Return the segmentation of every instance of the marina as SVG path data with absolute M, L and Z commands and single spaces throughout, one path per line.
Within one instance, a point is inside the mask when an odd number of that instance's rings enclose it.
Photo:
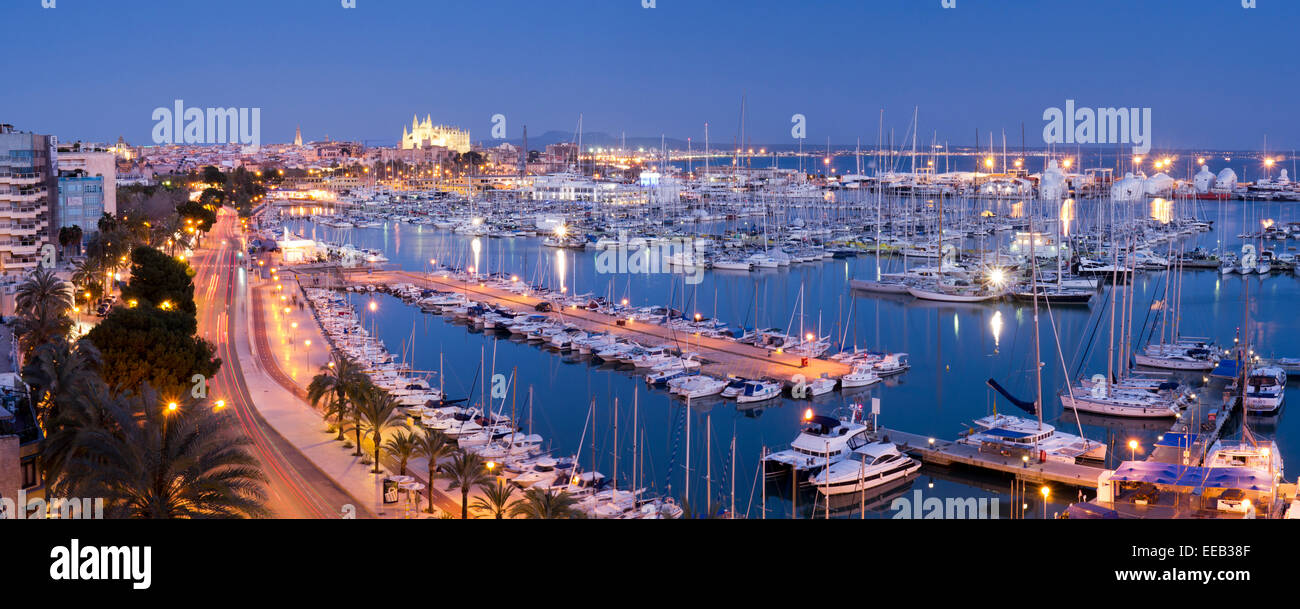
M 1008 322 L 1006 310 L 1020 316 L 1033 302 L 1032 291 L 1025 289 L 1026 297 L 1012 298 L 1012 281 L 1028 281 L 1031 273 L 1022 265 L 1029 251 L 1017 250 L 1018 234 L 1009 232 L 1010 244 L 998 245 L 997 231 L 987 238 L 988 245 L 964 248 L 934 259 L 918 256 L 904 276 L 925 277 L 925 267 L 947 270 L 972 259 L 986 261 L 968 266 L 987 275 L 994 268 L 1006 279 L 1006 290 L 990 304 L 953 302 L 924 305 L 927 299 L 857 289 L 858 278 L 874 274 L 876 254 L 863 247 L 851 256 L 824 255 L 814 262 L 800 264 L 798 274 L 805 277 L 792 286 L 795 270 L 750 271 L 748 280 L 725 268 L 701 268 L 703 283 L 685 283 L 691 269 L 637 275 L 632 273 L 603 274 L 599 259 L 606 246 L 562 250 L 548 246 L 540 233 L 555 234 L 554 226 L 527 234 L 491 238 L 379 217 L 380 227 L 340 229 L 297 218 L 293 206 L 280 207 L 280 219 L 269 222 L 277 231 L 290 230 L 308 239 L 358 243 L 358 247 L 381 253 L 387 262 L 346 265 L 335 263 L 307 265 L 301 269 L 304 285 L 327 286 L 349 296 L 355 302 L 373 302 L 381 293 L 425 314 L 437 313 L 488 339 L 495 332 L 479 317 L 500 315 L 527 316 L 579 339 L 595 336 L 642 349 L 667 351 L 646 368 L 630 364 L 600 364 L 601 358 L 547 338 L 542 342 L 566 363 L 588 361 L 598 371 L 644 378 L 649 394 L 643 402 L 655 403 L 657 392 L 667 389 L 678 409 L 684 406 L 688 394 L 709 420 L 717 408 L 734 402 L 737 415 L 750 416 L 787 404 L 798 409 L 799 402 L 810 403 L 820 410 L 882 397 L 891 416 L 899 415 L 889 408 L 891 387 L 910 387 L 917 370 L 909 370 L 897 378 L 869 375 L 862 388 L 856 388 L 854 356 L 862 356 L 874 365 L 890 355 L 887 349 L 876 351 L 864 345 L 865 328 L 878 328 L 876 319 L 868 320 L 857 307 L 870 306 L 877 315 L 885 307 L 894 315 L 916 308 L 916 314 L 932 319 L 947 306 L 954 336 L 960 336 L 963 318 L 976 315 L 976 325 L 993 335 L 993 357 L 1000 357 L 999 335 Z M 1144 452 L 1154 451 L 1163 436 L 1191 426 L 1207 430 L 1198 437 L 1197 451 L 1206 453 L 1230 413 L 1193 407 L 1193 400 L 1222 400 L 1222 389 L 1205 383 L 1203 365 L 1163 364 L 1184 356 L 1182 350 L 1201 349 L 1208 343 L 1179 343 L 1174 323 L 1188 324 L 1182 308 L 1172 298 L 1183 294 L 1185 282 L 1203 286 L 1204 279 L 1213 276 L 1218 290 L 1232 288 L 1221 284 L 1218 273 L 1199 275 L 1213 268 L 1186 264 L 1187 257 L 1154 255 L 1154 251 L 1204 251 L 1208 244 L 1222 248 L 1216 224 L 1232 226 L 1240 211 L 1211 210 L 1196 202 L 1159 202 L 1128 205 L 1123 215 L 1131 227 L 1146 213 L 1145 246 L 1137 245 L 1135 233 L 1123 238 L 1122 253 L 1137 253 L 1127 265 L 1097 272 L 1098 280 L 1123 274 L 1123 282 L 1068 280 L 1089 297 L 1082 308 L 1042 295 L 1038 303 L 1059 327 L 1105 336 L 1114 314 L 1121 333 L 1111 340 L 1137 344 L 1139 335 L 1151 335 L 1151 345 L 1146 348 L 1097 345 L 1085 350 L 1084 359 L 1073 357 L 1082 384 L 1073 390 L 1075 400 L 1101 395 L 1107 399 L 1148 401 L 1169 399 L 1164 422 L 1154 418 L 1151 426 L 1125 415 L 1117 419 L 1080 407 L 1077 418 L 1069 407 L 1071 392 L 1059 389 L 1065 407 L 1052 416 L 1052 424 L 1109 446 L 1100 460 L 1082 463 L 1053 462 L 1040 456 L 1026 461 L 1028 451 L 999 453 L 946 438 L 967 433 L 961 422 L 945 430 L 929 426 L 932 432 L 889 428 L 889 441 L 929 465 L 945 468 L 955 465 L 1013 478 L 1028 484 L 1050 484 L 1096 492 L 1103 472 L 1121 462 L 1131 443 L 1139 444 Z M 787 323 L 813 330 L 802 338 L 816 343 L 824 336 L 831 347 L 806 361 L 796 348 L 764 348 L 737 338 L 757 335 L 760 323 L 726 323 L 761 309 L 785 310 Z M 1084 235 L 1089 232 L 1084 203 L 1067 201 L 1063 207 L 1036 204 L 1047 216 L 1033 222 L 1050 227 L 1064 225 L 1059 216 L 1068 213 Z M 774 380 L 780 392 L 759 398 L 756 410 L 744 395 L 728 400 L 727 386 L 734 379 Z M 1113 370 L 1129 359 L 1113 389 L 1084 373 L 1084 363 L 1098 359 Z M 1076 264 L 1062 257 L 1039 258 L 1041 282 L 1049 286 Z M 686 425 L 675 408 L 668 424 L 671 442 L 656 449 L 683 456 L 685 443 L 679 437 Z M 783 305 L 754 298 L 754 287 L 736 289 L 756 281 L 761 297 L 765 282 L 780 281 L 787 286 Z M 953 201 L 949 210 L 983 206 L 1013 210 L 1024 202 Z M 726 239 L 717 237 L 717 227 L 743 226 L 746 220 L 714 220 L 702 230 L 716 243 Z M 826 268 L 843 268 L 840 283 L 846 292 L 820 289 L 828 276 Z M 1063 362 L 1043 367 L 1046 392 L 1059 379 Z M 927 358 L 910 346 L 894 344 L 910 366 Z M 653 485 L 664 492 L 688 483 L 661 477 Z M 774 483 L 770 498 L 777 506 L 792 499 Z M 729 468 L 724 456 L 713 455 L 703 469 Z M 900 265 L 909 255 L 879 256 L 879 265 Z M 1174 395 L 1157 387 L 1172 380 L 1186 387 Z M 645 289 L 665 294 L 663 301 L 634 297 Z M 633 399 L 624 387 L 610 387 L 611 397 L 618 394 L 624 403 Z M 1044 328 L 1041 339 L 1054 342 L 1041 348 L 1055 350 L 1056 334 Z M 828 325 L 825 304 L 835 302 L 836 322 Z M 772 331 L 799 346 L 799 332 Z M 744 438 L 737 432 L 736 444 L 754 449 L 754 438 Z M 873 210 L 865 208 L 856 212 L 836 211 L 869 219 Z M 572 215 L 554 223 L 576 231 Z M 778 438 L 759 440 L 770 449 L 784 445 Z M 385 249 L 383 242 L 394 244 L 413 241 L 420 245 Z M 830 243 L 836 236 L 828 234 L 813 238 L 812 243 Z M 1137 319 L 1131 311 L 1146 308 L 1157 312 Z M 1160 316 L 1158 306 L 1167 301 L 1174 313 Z M 909 200 L 892 194 L 890 206 L 898 206 Z M 1001 398 L 986 387 L 986 404 Z M 809 302 L 818 311 L 819 320 L 808 314 Z M 972 412 L 966 422 L 976 421 L 984 413 Z M 447 299 L 443 306 L 427 306 L 439 298 Z M 730 310 L 731 316 L 716 314 L 719 307 Z M 789 209 L 783 214 L 803 214 L 809 211 Z M 1025 338 L 1018 338 L 1016 348 L 1023 351 Z M 702 249 L 704 253 L 721 250 L 724 246 Z M 778 235 L 793 229 L 767 230 Z M 718 444 L 729 445 L 729 439 L 719 437 Z M 1055 513 L 1065 513 L 1067 505 L 1060 505 Z M 414 205 L 447 206 L 447 202 Z M 1211 214 L 1217 222 L 1200 221 Z M 770 319 L 779 320 L 781 312 L 773 312 Z M 809 500 L 794 498 L 791 506 Z M 752 298 L 737 297 L 748 290 Z M 503 339 L 506 335 L 499 327 L 495 331 Z M 1030 228 L 1027 222 L 1021 225 L 1024 233 Z M 1077 247 L 1085 247 L 1085 241 L 1075 241 Z M 578 286 L 586 287 L 585 294 L 579 294 Z M 1130 286 L 1141 290 L 1129 295 Z M 765 223 L 760 216 L 756 229 Z M 685 362 L 674 368 L 672 362 Z
M 1012 580 L 1023 598 L 1155 599 L 1289 590 L 1292 539 L 1257 521 L 1300 520 L 1300 417 L 1290 412 L 1300 378 L 1300 82 L 1288 76 L 1300 1 L 964 0 L 554 0 L 549 2 L 14 0 L 0 8 L 12 68 L 0 74 L 0 520 L 63 520 L 0 527 L 10 560 L 0 577 L 19 598 L 105 603 L 115 590 L 181 601 L 211 587 L 215 603 L 277 603 L 272 591 L 363 607 L 484 595 L 477 584 L 443 595 L 448 570 L 512 590 L 575 590 L 585 598 L 698 597 L 690 578 L 631 583 L 628 573 L 661 574 L 707 547 L 712 579 L 748 583 L 756 570 L 848 556 L 839 543 L 905 557 L 907 580 L 831 587 L 830 602 L 887 589 L 952 604 Z M 529 531 L 516 542 L 467 542 L 503 522 Z M 712 596 L 744 604 L 742 586 Z

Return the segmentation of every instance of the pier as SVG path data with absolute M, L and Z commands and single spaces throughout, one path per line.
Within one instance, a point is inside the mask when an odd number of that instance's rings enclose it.
M 1105 469 L 1101 467 L 1055 462 L 1036 462 L 1032 459 L 1026 461 L 1020 456 L 981 451 L 979 447 L 948 440 L 940 440 L 903 431 L 881 428 L 876 434 L 876 439 L 885 439 L 898 445 L 899 449 L 912 455 L 927 464 L 946 466 L 956 464 L 1005 473 L 1035 484 L 1052 483 L 1082 488 L 1095 489 L 1099 486 L 1099 480 Z
M 800 356 L 727 340 L 680 332 L 667 327 L 639 321 L 634 322 L 579 308 L 556 309 L 550 312 L 536 312 L 536 306 L 547 300 L 495 288 L 480 283 L 466 282 L 451 278 L 410 271 L 388 270 L 365 274 L 355 273 L 342 273 L 343 286 L 361 287 L 383 285 L 411 284 L 420 288 L 464 293 L 470 300 L 511 309 L 526 314 L 544 315 L 558 322 L 572 325 L 589 333 L 603 332 L 651 347 L 663 345 L 673 346 L 684 354 L 695 353 L 702 364 L 702 373 L 723 377 L 729 374 L 752 378 L 762 378 L 790 383 L 798 374 L 809 380 L 825 375 L 835 379 L 850 372 L 851 366 L 822 358 L 808 358 L 806 367 Z

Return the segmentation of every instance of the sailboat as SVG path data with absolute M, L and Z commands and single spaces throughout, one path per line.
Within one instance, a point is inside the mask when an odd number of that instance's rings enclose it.
M 1219 360 L 1217 347 L 1207 339 L 1183 338 L 1179 336 L 1179 321 L 1181 317 L 1181 296 L 1182 292 L 1181 267 L 1175 268 L 1171 245 L 1169 258 L 1171 262 L 1166 268 L 1167 276 L 1176 275 L 1178 279 L 1177 283 L 1173 288 L 1176 305 L 1171 316 L 1171 307 L 1161 306 L 1161 329 L 1160 344 L 1148 344 L 1142 352 L 1133 354 L 1135 363 L 1140 366 L 1177 370 L 1209 371 L 1214 369 Z M 1168 302 L 1172 282 L 1166 280 L 1164 302 Z M 1171 342 L 1165 343 L 1166 330 L 1172 325 Z
M 932 282 L 927 284 L 908 285 L 907 291 L 914 297 L 925 300 L 954 303 L 969 303 L 982 302 L 999 298 L 1003 295 L 991 285 L 987 286 L 958 277 L 945 277 L 941 275 Z M 955 248 L 950 244 L 943 244 L 943 195 L 938 198 L 938 240 L 942 260 L 948 260 L 956 254 Z M 943 262 L 939 267 L 942 273 Z
M 1218 508 L 1254 514 L 1255 509 L 1244 496 L 1246 492 L 1259 493 L 1263 510 L 1271 514 L 1277 497 L 1277 487 L 1283 478 L 1283 461 L 1277 445 L 1274 441 L 1257 438 L 1250 430 L 1247 424 L 1247 417 L 1241 416 L 1241 439 L 1236 442 L 1229 442 L 1221 439 L 1212 445 L 1207 462 L 1210 468 L 1241 468 L 1253 474 L 1254 480 L 1240 479 L 1239 486 L 1224 492 L 1217 501 Z M 1246 404 L 1249 394 L 1246 387 L 1250 378 L 1246 366 L 1241 366 L 1235 386 L 1244 409 L 1248 409 Z M 1249 283 L 1245 291 L 1246 322 L 1243 326 L 1243 337 L 1241 353 L 1249 353 Z M 1260 481 L 1269 485 L 1261 488 Z
M 1036 416 L 1036 420 L 997 413 L 996 408 L 993 414 L 974 421 L 978 429 L 972 428 L 959 439 L 960 443 L 1015 452 L 1042 461 L 1073 463 L 1084 461 L 1104 461 L 1106 454 L 1106 443 L 1090 441 L 1085 437 L 1059 432 L 1051 425 L 1042 421 L 1042 365 L 1035 365 L 1036 398 L 1033 402 L 1017 399 L 994 379 L 988 379 L 987 385 L 1002 395 L 1014 405 Z M 1037 298 L 1033 302 L 1034 362 L 1041 362 Z M 1032 290 L 1037 293 L 1037 265 L 1031 240 L 1030 257 Z M 1032 208 L 1029 213 L 1031 234 L 1033 213 Z

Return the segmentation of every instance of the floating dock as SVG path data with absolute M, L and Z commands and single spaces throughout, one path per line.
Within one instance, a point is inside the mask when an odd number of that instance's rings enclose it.
M 898 445 L 899 449 L 918 458 L 924 463 L 943 466 L 956 464 L 1009 474 L 1032 483 L 1052 483 L 1082 488 L 1097 489 L 1104 468 L 1084 465 L 1055 462 L 1026 462 L 1019 456 L 983 451 L 977 446 L 946 440 L 941 440 L 906 432 L 882 428 L 876 434 L 877 439 L 885 439 Z
M 618 319 L 605 314 L 578 308 L 556 309 L 550 312 L 536 312 L 536 306 L 546 300 L 463 280 L 408 271 L 388 270 L 369 273 L 346 273 L 342 275 L 343 286 L 363 287 L 367 286 L 409 284 L 425 289 L 464 293 L 470 300 L 511 309 L 519 313 L 545 315 L 558 322 L 572 325 L 589 333 L 603 332 L 650 347 L 665 345 L 673 346 L 681 352 L 698 354 L 703 373 L 723 378 L 728 374 L 751 378 L 762 378 L 790 383 L 800 374 L 808 381 L 824 375 L 835 379 L 852 371 L 849 365 L 821 358 L 808 358 L 806 367 L 802 357 L 723 339 L 682 332 L 656 324 Z

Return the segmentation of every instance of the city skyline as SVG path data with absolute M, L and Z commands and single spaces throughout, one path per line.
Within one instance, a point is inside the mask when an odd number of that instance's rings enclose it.
M 735 5 L 659 1 L 649 10 L 636 0 L 534 4 L 509 2 L 510 18 L 484 17 L 480 9 L 415 2 L 361 2 L 352 10 L 330 0 L 287 2 L 264 6 L 240 0 L 219 5 L 146 2 L 125 5 L 64 0 L 49 10 L 34 1 L 9 12 L 9 39 L 16 48 L 39 48 L 26 87 L 0 91 L 1 120 L 26 131 L 57 134 L 62 140 L 151 142 L 152 111 L 183 99 L 188 106 L 261 108 L 264 143 L 291 142 L 299 125 L 308 140 L 336 139 L 395 146 L 412 114 L 468 129 L 476 142 L 490 143 L 494 116 L 504 115 L 507 139 L 517 141 L 525 124 L 532 135 L 576 131 L 580 113 L 586 131 L 633 138 L 659 137 L 703 143 L 706 121 L 714 147 L 734 146 L 740 131 L 741 99 L 745 99 L 745 141 L 758 145 L 797 144 L 790 134 L 793 114 L 806 116 L 806 145 L 875 145 L 882 108 L 885 134 L 902 138 L 917 107 L 922 140 L 966 147 L 1002 134 L 1018 148 L 1022 124 L 1028 148 L 1042 148 L 1045 110 L 1076 100 L 1080 106 L 1151 108 L 1154 149 L 1264 150 L 1286 151 L 1300 145 L 1300 130 L 1289 124 L 1286 103 L 1300 87 L 1275 76 L 1284 69 L 1271 59 L 1285 57 L 1287 17 L 1300 16 L 1300 7 L 1269 2 L 1247 10 L 1234 0 L 1200 0 L 1160 6 L 1105 1 L 1076 5 L 1021 6 L 1010 1 L 962 1 L 953 9 L 902 2 L 817 2 L 807 6 L 767 0 Z M 106 69 L 67 71 L 67 65 L 96 65 L 107 48 L 118 59 Z M 172 30 L 182 34 L 165 55 L 156 54 L 159 37 Z M 1202 42 L 1230 38 L 1238 41 L 1229 53 Z M 444 27 L 410 29 L 410 23 L 435 23 Z M 1088 44 L 1070 44 L 1070 33 Z

